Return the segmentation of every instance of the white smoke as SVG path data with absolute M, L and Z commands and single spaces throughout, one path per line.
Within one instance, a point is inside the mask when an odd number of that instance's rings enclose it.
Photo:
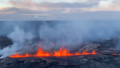
M 13 32 L 9 35 L 8 34 L 8 38 L 11 38 L 13 42 L 13 45 L 7 47 L 1 50 L 0 49 L 0 54 L 2 54 L 2 57 L 1 58 L 8 56 L 9 56 L 14 53 L 15 53 L 20 50 L 24 48 L 25 45 L 26 47 L 29 43 L 27 42 L 30 41 L 35 37 L 31 34 L 32 33 L 26 32 L 18 27 L 16 26 Z
M 58 23 L 54 26 L 50 26 L 47 24 L 46 24 L 42 26 L 41 27 L 39 32 L 40 36 L 40 38 L 44 39 L 45 41 L 46 39 L 45 43 L 52 42 L 56 42 L 57 44 L 66 45 L 73 45 L 83 43 L 81 42 L 93 41 L 110 40 L 108 39 L 119 37 L 120 28 L 119 28 L 120 23 L 109 23 L 111 22 L 107 23 L 108 22 L 102 23 L 92 22 L 86 21 L 88 22 L 82 21 L 84 22 L 77 21 L 73 21 L 75 22 L 59 23 Z
M 56 47 L 53 44 L 53 43 L 59 47 L 63 46 L 62 45 L 66 46 L 67 45 L 72 46 L 76 46 L 74 45 L 80 44 L 84 42 L 100 41 L 104 40 L 108 40 L 112 38 L 119 38 L 120 36 L 120 24 L 118 20 L 118 22 L 114 21 L 100 21 L 102 22 L 98 21 L 72 21 L 70 22 L 53 22 L 55 23 L 46 22 L 42 24 L 35 23 L 33 22 L 34 23 L 29 23 L 25 24 L 25 22 L 20 25 L 22 26 L 16 27 L 13 29 L 15 30 L 8 34 L 8 36 L 11 40 L 12 38 L 13 44 L 13 45 L 7 47 L 1 50 L 0 49 L 0 54 L 4 56 L 1 57 L 11 56 L 10 55 L 17 52 L 18 51 L 19 51 L 25 47 L 29 45 L 29 41 L 30 41 L 34 38 L 39 36 L 35 36 L 38 35 L 40 36 L 38 37 L 44 41 L 42 43 L 45 48 L 48 49 L 52 47 Z M 119 44 L 117 45 L 118 49 L 120 49 L 120 45 Z M 17 24 L 12 27 L 10 28 L 12 28 L 17 25 L 21 23 L 19 23 Z M 37 29 L 36 27 L 37 24 Z M 23 29 L 20 29 L 21 28 Z

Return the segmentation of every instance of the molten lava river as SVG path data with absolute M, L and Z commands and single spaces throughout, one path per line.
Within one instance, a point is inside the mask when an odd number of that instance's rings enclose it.
M 36 54 L 34 55 L 27 54 L 23 55 L 19 54 L 14 54 L 9 57 L 12 58 L 17 58 L 30 57 L 52 57 L 50 56 L 59 57 L 63 57 L 72 56 L 85 55 L 96 55 L 97 54 L 96 51 L 93 50 L 91 53 L 84 51 L 81 53 L 77 52 L 73 53 L 71 53 L 65 48 L 62 47 L 58 50 L 60 51 L 54 51 L 53 54 L 49 53 L 50 52 L 45 52 L 39 47 Z

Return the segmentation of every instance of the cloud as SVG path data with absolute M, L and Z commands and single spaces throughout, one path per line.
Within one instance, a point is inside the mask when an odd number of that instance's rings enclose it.
M 38 11 L 34 11 L 26 9 L 14 8 L 5 8 L 1 10 L 0 11 L 0 20 L 14 20 L 12 21 L 17 20 L 30 20 L 43 19 L 48 15 L 50 14 L 47 12 Z M 37 19 L 36 17 L 37 14 Z
M 93 12 L 89 11 L 85 12 L 80 12 L 81 9 L 77 9 L 71 10 L 73 9 L 68 10 L 70 12 L 65 11 L 67 10 L 62 10 L 63 9 L 59 10 L 44 11 L 36 10 L 37 11 L 33 10 L 26 9 L 16 8 L 5 8 L 1 10 L 0 11 L 0 20 L 6 20 L 4 21 L 9 20 L 14 20 L 12 21 L 17 20 L 21 20 L 19 21 L 24 20 L 120 20 L 120 11 L 97 11 Z
M 59 2 L 55 3 L 49 2 L 46 0 L 48 2 L 44 2 L 36 3 L 35 1 L 29 0 L 19 1 L 13 0 L 15 1 L 9 1 L 8 3 L 12 5 L 11 9 L 10 7 L 6 8 L 1 7 L 0 10 L 0 20 L 95 20 L 93 19 L 98 20 L 110 20 L 108 19 L 116 20 L 120 20 L 120 13 L 119 9 L 120 10 L 118 6 L 119 6 L 120 1 L 116 0 L 88 0 L 85 2 L 81 2 L 75 3 L 77 2 L 72 3 L 64 2 Z
M 120 4 L 120 0 L 102 0 L 104 1 L 100 1 L 98 5 L 99 6 L 94 6 L 89 8 L 85 8 L 82 10 L 87 11 L 120 11 L 120 7 L 119 9 Z
M 18 1 L 20 2 L 32 2 L 41 3 L 45 2 L 56 3 L 64 2 L 65 3 L 96 3 L 102 0 L 20 0 Z M 7 1 L 17 1 L 19 0 L 9 0 Z
M 57 3 L 48 2 L 38 3 L 35 2 L 30 0 L 27 0 L 23 2 L 15 1 L 9 1 L 9 5 L 10 4 L 14 7 L 18 8 L 22 8 L 34 10 L 39 10 L 43 11 L 48 10 L 46 11 L 51 10 L 56 10 L 70 8 L 86 8 L 96 5 L 96 3 L 67 3 L 63 2 Z
M 59 10 L 63 9 L 64 10 L 68 11 L 70 9 L 81 9 L 83 11 L 120 11 L 119 5 L 120 7 L 120 1 L 118 0 L 64 0 L 66 1 L 62 0 L 59 1 L 55 0 L 50 1 L 52 0 L 39 0 L 41 1 L 35 0 L 23 0 L 19 1 L 15 0 L 10 0 L 12 1 L 8 1 L 7 4 L 12 5 L 12 7 L 20 8 L 24 9 L 37 10 L 44 11 Z
M 2 8 L 4 7 L 0 7 L 0 10 L 4 9 Z
M 9 1 L 9 5 L 10 3 L 13 7 L 20 8 L 28 9 L 33 10 L 47 11 L 56 10 L 67 10 L 63 12 L 69 12 L 69 10 L 72 10 L 77 9 L 81 11 L 120 11 L 119 5 L 120 7 L 120 1 L 118 0 L 87 0 L 81 1 L 77 0 L 71 3 L 69 2 L 63 1 L 49 2 L 48 0 L 42 1 L 39 3 L 37 3 L 33 0 L 27 0 L 23 1 Z

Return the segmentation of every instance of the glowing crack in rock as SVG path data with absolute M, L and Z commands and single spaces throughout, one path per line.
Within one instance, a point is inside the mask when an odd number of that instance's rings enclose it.
M 70 53 L 67 49 L 67 48 L 62 47 L 58 50 L 60 51 L 54 51 L 52 55 L 50 52 L 47 52 L 43 51 L 39 46 L 37 52 L 35 55 L 31 55 L 27 53 L 28 54 L 23 55 L 19 54 L 14 54 L 9 57 L 12 58 L 16 58 L 29 57 L 52 57 L 50 56 L 59 57 L 67 56 L 65 57 L 69 56 L 73 56 L 84 55 L 96 55 L 97 54 L 96 51 L 93 50 L 91 53 L 84 51 L 81 53 L 77 52 L 73 53 Z

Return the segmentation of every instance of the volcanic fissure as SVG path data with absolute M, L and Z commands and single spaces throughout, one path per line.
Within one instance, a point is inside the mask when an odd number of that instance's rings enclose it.
M 93 50 L 92 52 L 88 52 L 84 50 L 82 53 L 77 52 L 73 53 L 71 53 L 66 49 L 68 48 L 64 48 L 64 46 L 60 48 L 59 51 L 54 51 L 52 55 L 50 52 L 47 52 L 43 51 L 39 46 L 37 52 L 35 55 L 31 55 L 27 53 L 28 54 L 23 55 L 19 54 L 14 54 L 9 57 L 12 58 L 16 58 L 29 57 L 49 57 L 53 56 L 58 57 L 67 56 L 71 56 L 84 55 L 96 55 L 97 54 L 96 51 Z

